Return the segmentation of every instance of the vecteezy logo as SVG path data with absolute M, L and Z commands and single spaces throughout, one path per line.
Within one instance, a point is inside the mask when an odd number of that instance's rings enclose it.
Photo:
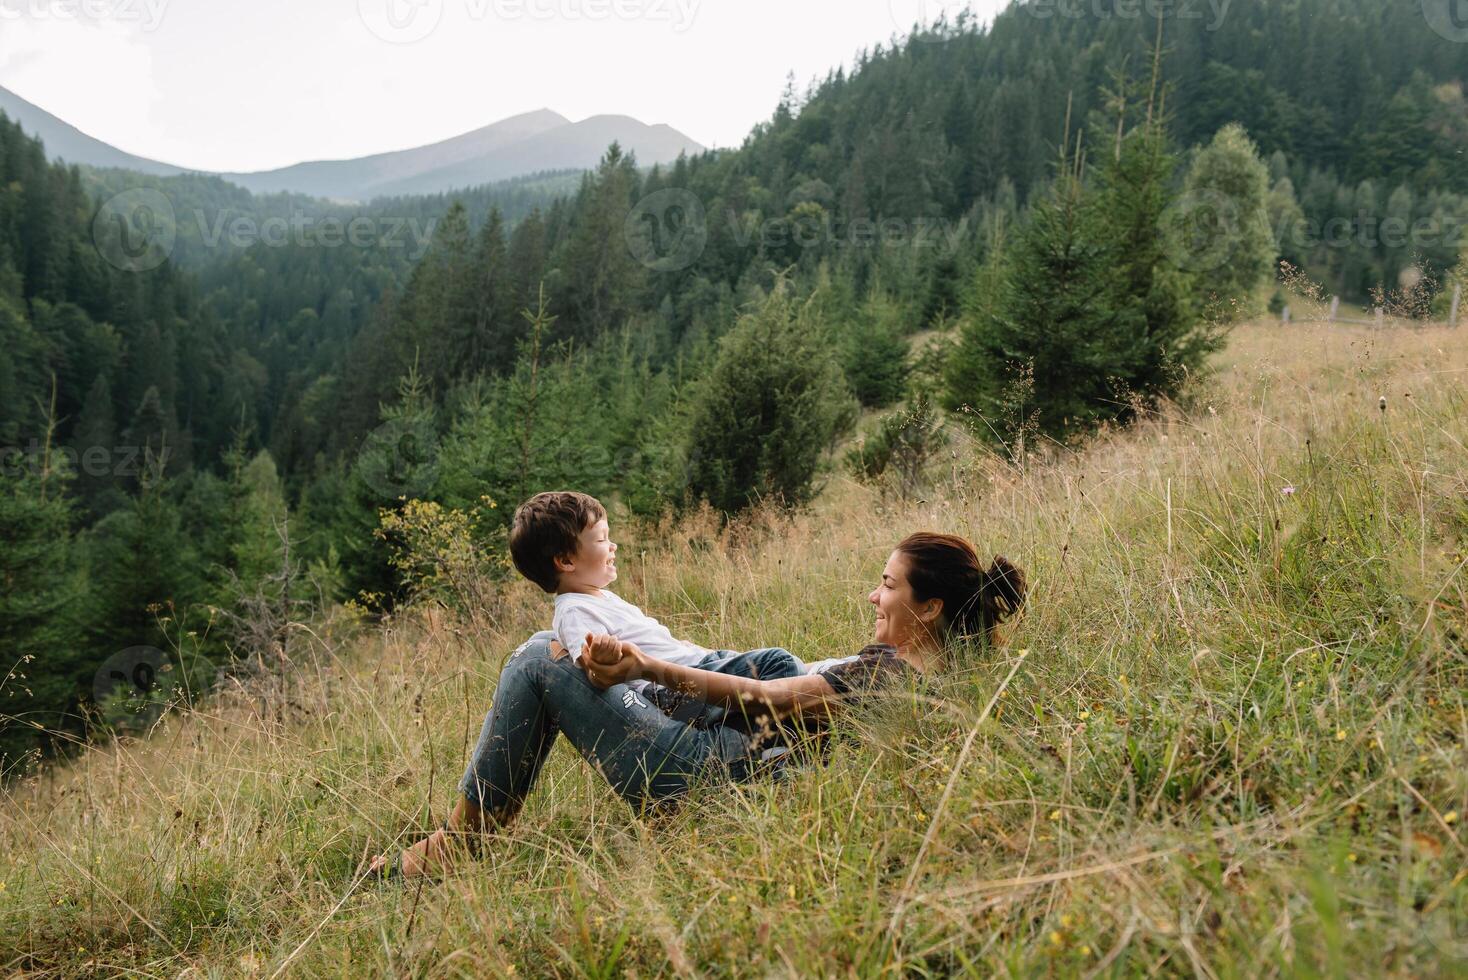
M 1424 18 L 1435 32 L 1446 39 L 1458 43 L 1468 42 L 1468 0 L 1421 0 Z
M 706 215 L 701 201 L 692 192 L 679 188 L 668 188 L 650 194 L 638 201 L 628 214 L 624 227 L 624 234 L 631 253 L 646 268 L 658 272 L 673 272 L 688 268 L 700 257 L 707 243 L 708 231 Z
M 647 703 L 640 698 L 635 692 L 628 690 L 623 694 L 623 701 L 624 707 L 630 708 L 634 706 L 645 708 L 648 707 Z
M 169 198 L 159 191 L 151 188 L 136 188 L 116 194 L 103 203 L 93 222 L 93 242 L 100 256 L 115 268 L 128 272 L 145 272 L 162 265 L 172 253 L 177 237 L 176 216 Z
M 443 0 L 358 0 L 359 16 L 369 31 L 380 39 L 389 43 L 402 44 L 414 43 L 428 36 L 437 28 L 443 13 Z
M 432 488 L 437 479 L 439 463 L 437 433 L 429 420 L 394 419 L 385 423 L 367 436 L 358 457 L 357 471 L 366 485 L 387 500 L 420 496 Z
M 116 728 L 126 731 L 143 731 L 157 721 L 167 703 L 164 695 L 172 665 L 162 650 L 149 646 L 138 646 L 125 649 L 109 657 L 95 673 L 93 688 L 94 703 L 104 711 L 104 720 Z
M 1184 194 L 1161 216 L 1162 229 L 1171 235 L 1179 250 L 1179 265 L 1191 272 L 1207 272 L 1219 269 L 1229 260 L 1239 234 L 1240 225 L 1238 204 L 1230 197 L 1218 191 L 1205 189 Z

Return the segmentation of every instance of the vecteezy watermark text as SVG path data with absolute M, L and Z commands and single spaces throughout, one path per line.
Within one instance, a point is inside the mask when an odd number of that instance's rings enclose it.
M 114 21 L 139 23 L 144 32 L 153 32 L 160 24 L 170 0 L 0 0 L 0 22 L 13 22 L 25 20 L 42 21 Z
M 0 474 L 10 478 L 42 474 L 45 470 L 63 467 L 70 472 L 93 478 L 116 477 L 142 478 L 149 463 L 164 467 L 173 453 L 166 447 L 156 453 L 141 446 L 90 446 L 44 445 L 34 437 L 24 446 L 0 447 Z
M 416 216 L 360 215 L 349 218 L 332 215 L 315 215 L 296 209 L 289 214 L 265 217 L 217 212 L 212 219 L 204 209 L 195 209 L 181 218 L 168 196 L 155 188 L 134 188 L 112 196 L 101 205 L 93 222 L 93 242 L 100 256 L 110 264 L 123 271 L 142 272 L 160 267 L 172 254 L 181 235 L 208 248 L 229 247 L 243 250 L 258 244 L 266 247 L 333 248 L 337 247 L 408 249 L 410 260 L 420 260 L 431 244 L 438 219 L 422 220 Z
M 889 247 L 931 248 L 953 254 L 969 231 L 966 222 L 926 216 L 912 217 L 840 218 L 819 205 L 796 206 L 787 214 L 769 217 L 755 213 L 738 214 L 731 208 L 709 216 L 698 196 L 683 188 L 666 188 L 645 196 L 629 212 L 624 223 L 624 236 L 631 254 L 645 267 L 655 272 L 676 272 L 692 266 L 700 258 L 708 242 L 712 223 L 724 230 L 728 240 L 743 249 L 755 244 L 772 253 L 784 253 L 793 258 L 794 252 Z
M 288 217 L 276 216 L 263 219 L 242 215 L 229 217 L 221 213 L 211 222 L 203 209 L 193 209 L 192 216 L 200 233 L 200 240 L 208 247 L 218 247 L 222 242 L 234 248 L 247 248 L 258 243 L 270 247 L 336 248 L 346 246 L 356 247 L 411 248 L 414 260 L 422 256 L 432 240 L 436 219 L 423 222 L 416 218 L 360 216 L 344 220 L 335 216 L 317 217 L 297 210 Z
M 359 18 L 369 31 L 383 41 L 398 44 L 414 43 L 432 34 L 443 20 L 446 2 L 457 3 L 470 21 L 587 21 L 598 22 L 610 20 L 667 22 L 680 35 L 691 26 L 701 0 L 358 0 Z

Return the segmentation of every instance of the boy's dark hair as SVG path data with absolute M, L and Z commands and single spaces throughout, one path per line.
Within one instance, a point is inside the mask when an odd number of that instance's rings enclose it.
M 509 535 L 509 548 L 514 565 L 519 572 L 547 593 L 555 593 L 558 585 L 558 573 L 554 559 L 575 554 L 581 532 L 607 516 L 605 509 L 597 499 L 589 495 L 572 491 L 538 493 L 519 506 L 514 515 Z

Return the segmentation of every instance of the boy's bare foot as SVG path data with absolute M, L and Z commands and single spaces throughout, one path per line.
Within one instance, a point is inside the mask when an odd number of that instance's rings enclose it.
M 368 875 L 391 875 L 394 862 L 398 862 L 398 872 L 404 879 L 438 875 L 448 870 L 452 865 L 452 852 L 447 831 L 440 829 L 396 855 L 384 854 L 374 857 L 365 870 Z

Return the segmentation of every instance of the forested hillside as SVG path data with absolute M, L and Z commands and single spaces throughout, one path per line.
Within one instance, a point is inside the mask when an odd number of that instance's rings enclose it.
M 28 694 L 0 735 L 9 757 L 38 745 L 37 730 L 80 734 L 98 668 L 114 653 L 142 645 L 176 650 L 196 689 L 236 655 L 286 656 L 283 623 L 307 605 L 353 598 L 374 612 L 440 583 L 454 561 L 482 561 L 502 574 L 500 534 L 518 497 L 570 482 L 648 518 L 704 500 L 731 512 L 771 492 L 796 503 L 818 490 L 824 451 L 855 431 L 860 411 L 906 402 L 905 419 L 1004 403 L 1009 360 L 1039 338 L 1065 349 L 1094 327 L 1131 340 L 1127 358 L 1078 359 L 1039 387 L 1093 395 L 1040 417 L 1053 430 L 1128 416 L 1107 384 L 1122 377 L 1140 400 L 1166 395 L 1177 367 L 1199 365 L 1230 312 L 1282 301 L 1268 284 L 1280 259 L 1345 299 L 1419 308 L 1458 260 L 1468 208 L 1467 45 L 1444 43 L 1410 0 L 1298 0 L 1233 4 L 1222 14 L 1151 23 L 1102 2 L 1099 16 L 1069 17 L 1017 5 L 985 29 L 965 23 L 921 30 L 787 95 L 741 147 L 643 171 L 616 147 L 572 189 L 558 175 L 439 198 L 393 198 L 346 210 L 299 198 L 252 198 L 220 181 L 81 172 L 47 163 L 41 147 L 7 122 L 0 131 L 0 445 L 12 447 L 3 474 L 4 653 L 27 673 Z M 1228 247 L 1267 281 L 1217 286 L 1232 260 L 1186 254 L 1152 231 L 1181 205 L 1221 197 Z M 99 203 L 144 190 L 167 198 L 174 246 L 138 272 L 108 260 L 107 236 L 141 234 Z M 799 429 L 805 459 L 779 458 L 760 429 L 717 430 L 720 406 L 770 380 L 812 396 L 750 405 Z M 309 217 L 300 234 L 214 237 L 225 217 L 267 220 Z M 472 528 L 476 558 L 445 551 L 433 568 L 412 563 L 446 526 Z M 890 456 L 932 450 L 889 416 L 874 441 Z M 909 363 L 908 338 L 930 328 L 951 338 Z M 336 225 L 365 219 L 365 241 L 344 244 Z

